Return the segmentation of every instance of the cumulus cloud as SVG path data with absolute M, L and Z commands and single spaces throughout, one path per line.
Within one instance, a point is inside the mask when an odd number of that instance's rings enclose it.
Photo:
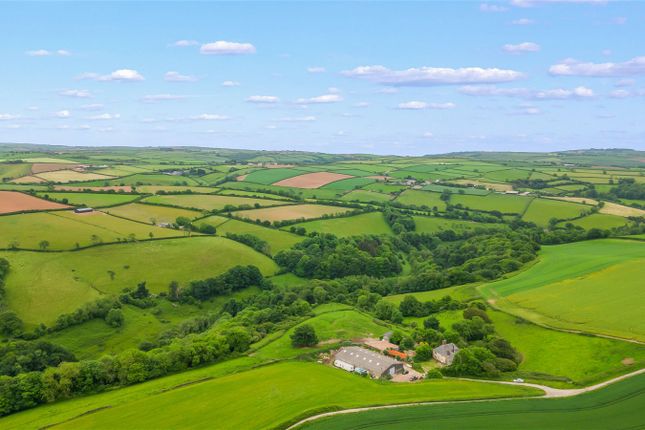
M 61 110 L 54 113 L 54 115 L 55 117 L 63 119 L 69 118 L 71 115 L 70 111 L 68 110 Z
M 109 74 L 105 75 L 101 75 L 96 73 L 85 73 L 79 76 L 77 79 L 84 80 L 109 81 L 121 81 L 125 82 L 130 81 L 143 81 L 144 77 L 137 71 L 132 69 L 118 69 Z
M 92 96 L 91 92 L 87 90 L 71 89 L 67 89 L 59 92 L 59 95 L 67 97 L 80 98 L 88 98 L 92 97 Z
M 523 107 L 519 107 L 515 114 L 522 115 L 538 115 L 542 113 L 542 112 L 539 108 L 532 106 L 521 106 Z
M 642 75 L 645 74 L 645 55 L 639 57 L 635 57 L 627 61 L 618 63 L 612 62 L 600 63 L 582 62 L 572 59 L 565 60 L 561 63 L 553 65 L 549 68 L 549 72 L 553 75 L 558 76 L 576 76 L 599 77 L 616 77 Z
M 436 109 L 440 110 L 451 109 L 455 108 L 457 106 L 455 104 L 450 102 L 446 103 L 428 103 L 420 101 L 408 101 L 410 102 L 405 102 L 398 104 L 397 108 L 405 110 L 415 110 Z
M 632 90 L 619 89 L 611 91 L 609 95 L 612 98 L 625 98 L 632 97 L 645 96 L 645 89 Z
M 296 100 L 296 104 L 306 105 L 309 104 L 319 104 L 334 103 L 342 101 L 344 99 L 338 94 L 324 94 L 324 95 L 308 98 L 300 98 Z
M 101 114 L 88 117 L 87 119 L 94 121 L 111 120 L 118 119 L 120 118 L 120 114 L 116 114 L 105 113 Z
M 514 25 L 519 25 L 523 26 L 527 25 L 531 25 L 535 23 L 535 21 L 531 19 L 525 18 L 520 18 L 522 19 L 517 19 L 512 21 L 511 23 Z
M 312 67 L 308 67 L 307 70 L 308 73 L 322 73 L 326 72 L 326 69 L 323 67 L 318 66 L 314 66 Z
M 582 98 L 591 98 L 595 96 L 593 90 L 583 86 L 579 86 L 572 89 L 554 89 L 542 91 L 535 92 L 532 96 L 532 98 L 537 99 L 559 99 Z
M 182 40 L 178 40 L 175 42 L 171 44 L 171 46 L 178 47 L 186 47 L 195 46 L 199 45 L 199 42 L 195 40 L 191 40 L 183 39 Z
M 72 55 L 70 51 L 64 49 L 52 50 L 39 49 L 35 50 L 26 51 L 26 56 L 37 57 L 59 56 L 66 57 Z
M 168 101 L 181 100 L 186 98 L 186 96 L 169 94 L 155 94 L 151 95 L 146 95 L 140 99 L 145 103 L 154 103 L 164 101 Z
M 280 119 L 280 121 L 285 122 L 311 122 L 316 121 L 317 118 L 314 116 L 303 116 L 301 117 L 284 117 Z
M 168 71 L 170 72 L 166 72 L 164 76 L 164 80 L 168 82 L 193 82 L 197 81 L 197 77 L 190 75 L 185 75 L 178 73 L 180 72 L 172 71 Z
M 208 55 L 237 55 L 252 54 L 256 52 L 255 46 L 250 43 L 244 43 L 224 41 L 218 41 L 204 44 L 200 47 L 200 53 Z
M 381 84 L 392 86 L 428 86 L 479 83 L 495 83 L 515 81 L 524 77 L 522 73 L 514 70 L 494 68 L 468 67 L 464 68 L 445 68 L 429 67 L 411 68 L 403 70 L 392 70 L 380 65 L 360 66 L 350 70 L 342 72 L 344 76 L 372 81 Z
M 221 82 L 221 86 L 226 87 L 235 87 L 240 86 L 240 83 L 236 81 L 228 80 Z
M 479 10 L 483 12 L 492 12 L 494 13 L 505 12 L 509 9 L 508 8 L 498 4 L 481 3 L 479 7 Z
M 190 120 L 209 121 L 222 121 L 230 119 L 230 117 L 228 116 L 216 114 L 209 114 L 205 113 L 199 115 L 193 116 L 189 118 Z
M 280 100 L 279 98 L 275 96 L 259 95 L 255 95 L 247 98 L 246 101 L 251 103 L 264 104 L 274 104 L 279 102 Z
M 506 44 L 501 48 L 505 51 L 509 53 L 515 53 L 538 52 L 540 49 L 540 45 L 532 42 L 525 42 L 517 44 Z

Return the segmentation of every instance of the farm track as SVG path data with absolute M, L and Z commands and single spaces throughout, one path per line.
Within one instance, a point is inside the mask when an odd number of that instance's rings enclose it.
M 645 367 L 638 370 L 591 386 L 578 389 L 559 389 L 537 384 L 525 383 L 518 383 L 503 381 L 483 380 L 464 378 L 454 378 L 461 380 L 509 385 L 520 385 L 544 390 L 545 396 L 526 397 L 523 399 L 537 399 L 560 398 L 573 397 L 585 393 L 600 389 L 617 382 L 645 373 Z M 513 398 L 482 399 L 474 400 L 452 401 L 420 402 L 386 405 L 367 407 L 346 409 L 318 414 L 301 420 L 285 428 L 289 430 L 295 429 L 306 423 L 314 421 L 323 418 L 339 415 L 364 412 L 376 410 L 400 408 L 418 406 L 425 406 L 447 404 L 454 404 L 490 402 L 516 400 L 519 398 Z

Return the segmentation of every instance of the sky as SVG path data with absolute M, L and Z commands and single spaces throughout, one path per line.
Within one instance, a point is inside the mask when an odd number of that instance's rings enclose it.
M 608 0 L 514 0 L 499 2 L 199 2 L 0 2 L 0 78 L 0 142 L 103 146 L 197 146 L 412 155 L 467 151 L 548 151 L 587 148 L 645 148 L 645 2 L 620 2 Z

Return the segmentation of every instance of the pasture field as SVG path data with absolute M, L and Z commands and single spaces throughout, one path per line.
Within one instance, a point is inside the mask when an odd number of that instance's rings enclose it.
M 223 188 L 250 191 L 256 190 L 261 192 L 266 191 L 281 193 L 288 192 L 295 196 L 303 198 L 336 199 L 340 198 L 343 194 L 336 190 L 314 189 L 293 188 L 270 185 L 266 185 L 254 184 L 246 182 L 227 182 L 219 186 Z
M 94 173 L 85 173 L 79 172 L 72 170 L 58 170 L 56 171 L 51 171 L 37 174 L 39 175 L 36 176 L 49 182 L 65 183 L 79 181 L 107 180 L 113 177 Z
M 0 214 L 5 214 L 18 212 L 44 210 L 64 209 L 69 207 L 68 205 L 52 202 L 19 192 L 15 191 L 0 191 Z
M 321 187 L 323 189 L 330 189 L 343 191 L 347 191 L 356 189 L 377 181 L 374 179 L 363 177 L 353 177 L 355 178 L 346 179 L 338 181 L 332 182 L 328 184 Z M 338 171 L 338 173 L 344 172 L 346 171 Z M 347 172 L 342 174 L 348 174 Z
M 468 221 L 457 220 L 439 217 L 415 216 L 413 218 L 416 224 L 416 232 L 423 233 L 433 233 L 445 230 L 452 230 L 456 232 L 477 228 L 494 228 L 505 229 L 509 228 L 505 224 L 485 223 L 480 223 Z
M 304 174 L 275 182 L 273 185 L 278 186 L 299 188 L 312 189 L 322 188 L 323 186 L 334 182 L 352 178 L 352 176 L 338 173 L 328 172 L 315 172 Z
M 401 384 L 373 381 L 316 363 L 285 362 L 227 375 L 163 392 L 160 385 L 151 385 L 159 388 L 154 391 L 154 402 L 150 397 L 150 384 L 162 382 L 163 379 L 89 397 L 20 413 L 0 421 L 6 429 L 33 427 L 54 423 L 61 429 L 74 428 L 114 429 L 125 422 L 134 427 L 159 428 L 202 428 L 205 422 L 217 422 L 220 429 L 261 428 L 283 428 L 284 424 L 302 416 L 310 415 L 318 410 L 331 407 L 346 408 L 370 405 L 442 400 L 460 400 L 487 397 L 519 397 L 539 395 L 542 391 L 526 387 L 497 385 L 468 381 L 446 380 L 425 381 L 415 384 Z M 218 370 L 217 365 L 194 372 L 205 378 L 211 368 Z M 232 363 L 222 363 L 220 373 L 231 372 Z M 237 365 L 249 365 L 248 360 L 240 359 Z M 94 413 L 81 416 L 82 412 L 94 408 Z M 227 405 L 227 408 L 212 408 L 213 404 Z M 140 388 L 148 388 L 147 396 Z M 78 400 L 86 400 L 82 406 Z M 109 404 L 110 408 L 100 408 Z M 49 411 L 49 416 L 42 414 Z
M 510 278 L 480 286 L 479 291 L 495 306 L 508 312 L 537 323 L 564 329 L 576 330 L 645 341 L 645 322 L 641 316 L 642 310 L 645 305 L 645 291 L 640 287 L 641 281 L 642 265 L 645 260 L 645 246 L 641 242 L 616 239 L 610 239 L 543 247 L 538 262 L 526 270 Z
M 486 180 L 478 179 L 462 179 L 452 181 L 459 184 L 483 186 L 489 189 L 501 192 L 513 190 L 512 184 L 487 182 Z
M 645 216 L 645 210 L 625 206 L 610 202 L 605 202 L 603 207 L 598 211 L 601 213 L 619 216 L 626 217 L 634 216 L 639 217 Z
M 252 172 L 246 175 L 243 181 L 268 185 L 286 179 L 306 173 L 305 171 L 289 168 L 274 168 L 272 169 L 263 169 Z
M 30 175 L 28 176 L 23 176 L 19 178 L 13 179 L 11 182 L 15 184 L 31 184 L 46 183 L 47 181 L 41 178 L 34 176 Z
M 145 223 L 153 224 L 168 223 L 174 223 L 178 217 L 185 217 L 192 219 L 199 217 L 203 213 L 196 211 L 187 209 L 170 207 L 148 204 L 132 203 L 124 205 L 108 208 L 104 210 L 105 213 Z
M 102 193 L 83 193 L 61 192 L 42 192 L 36 194 L 41 197 L 47 197 L 58 202 L 79 206 L 95 207 L 93 208 L 119 205 L 128 203 L 139 198 L 139 196 L 130 194 Z
M 363 187 L 363 190 L 365 190 L 377 192 L 387 194 L 397 193 L 407 188 L 405 185 L 400 185 L 381 182 L 376 182 Z
M 0 252 L 0 256 L 8 259 L 13 268 L 5 284 L 7 305 L 30 325 L 42 322 L 49 324 L 61 313 L 72 312 L 85 302 L 103 293 L 118 294 L 126 287 L 135 288 L 138 283 L 145 281 L 149 290 L 154 293 L 166 291 L 171 279 L 183 285 L 188 282 L 215 276 L 238 264 L 255 265 L 267 276 L 277 272 L 277 265 L 267 257 L 242 244 L 220 237 L 193 237 L 188 238 L 151 241 L 101 246 L 69 253 L 46 253 L 25 251 L 20 253 Z
M 428 191 L 439 192 L 448 191 L 452 193 L 459 194 L 476 195 L 480 195 L 484 196 L 490 194 L 489 190 L 471 187 L 466 188 L 454 187 L 447 186 L 435 184 L 424 185 L 423 190 Z
M 359 177 L 363 177 L 372 176 L 375 174 L 372 172 L 355 168 L 351 169 L 338 169 L 336 168 L 332 170 L 336 173 L 354 176 Z M 331 170 L 333 169 L 328 169 Z
M 228 189 L 224 189 L 217 192 L 218 195 L 231 195 L 245 197 L 265 198 L 278 200 L 291 201 L 291 199 L 279 195 L 260 192 L 254 191 L 249 191 Z
M 495 429 L 502 430 L 584 429 L 588 430 L 625 429 L 641 428 L 645 420 L 645 414 L 641 406 L 645 400 L 645 393 L 642 388 L 645 383 L 645 375 L 639 375 L 598 390 L 570 398 L 550 399 L 511 400 L 500 402 L 479 402 L 430 405 L 378 410 L 334 416 L 317 420 L 298 428 L 304 430 L 352 430 L 369 428 L 375 430 L 406 430 L 414 428 L 455 430 L 468 429 L 490 429 L 492 422 Z
M 482 175 L 483 179 L 492 181 L 503 182 L 509 182 L 514 180 L 523 179 L 527 179 L 531 173 L 531 170 L 515 169 L 505 169 L 503 170 L 499 170 L 491 171 L 487 172 Z
M 392 200 L 393 196 L 389 194 L 384 194 L 382 193 L 360 189 L 349 192 L 340 199 L 346 201 L 360 202 L 373 203 L 371 202 L 379 203 L 383 203 Z
M 299 204 L 295 205 L 286 205 L 278 207 L 246 210 L 231 213 L 238 217 L 254 221 L 257 220 L 274 222 L 273 221 L 295 220 L 302 219 L 319 218 L 325 215 L 333 215 L 342 214 L 350 211 L 351 209 L 342 207 L 310 204 Z
M 622 217 L 608 214 L 596 213 L 571 221 L 567 221 L 560 223 L 563 224 L 570 222 L 577 226 L 583 227 L 588 230 L 592 228 L 609 229 L 622 226 L 628 223 L 628 220 Z
M 451 203 L 454 205 L 460 204 L 465 208 L 469 208 L 474 210 L 489 211 L 498 211 L 504 213 L 512 213 L 519 214 L 523 213 L 532 199 L 531 197 L 527 197 L 514 195 L 509 195 L 494 193 L 484 196 L 478 196 L 454 194 L 451 197 Z
M 401 179 L 402 180 L 412 178 L 422 181 L 429 180 L 444 180 L 449 178 L 438 172 L 416 172 L 408 170 L 397 170 L 389 172 L 389 176 L 393 178 Z
M 330 233 L 340 237 L 369 234 L 392 234 L 392 230 L 385 220 L 381 212 L 372 212 L 353 216 L 330 219 L 323 219 L 295 224 L 295 227 L 303 227 L 308 232 Z M 290 226 L 284 228 L 289 230 Z
M 405 190 L 396 199 L 395 201 L 405 205 L 420 207 L 425 206 L 429 208 L 437 207 L 441 211 L 445 210 L 447 204 L 439 198 L 442 194 L 428 191 L 412 190 Z
M 0 162 L 0 180 L 19 178 L 19 177 L 26 176 L 31 174 L 31 165 L 26 163 L 9 163 L 5 164 Z
M 136 186 L 136 191 L 140 193 L 152 194 L 156 194 L 160 191 L 171 193 L 180 193 L 188 191 L 195 193 L 207 194 L 216 192 L 218 189 L 213 187 L 193 186 L 169 185 L 142 185 L 140 186 Z
M 224 209 L 227 206 L 233 206 L 238 207 L 244 205 L 251 207 L 257 205 L 261 207 L 280 205 L 286 204 L 282 201 L 254 198 L 214 195 L 181 194 L 183 195 L 158 195 L 149 197 L 143 200 L 147 203 L 168 205 L 207 211 L 215 211 Z
M 290 248 L 297 243 L 301 242 L 304 238 L 286 231 L 264 227 L 257 224 L 226 218 L 224 222 L 216 226 L 218 236 L 224 236 L 228 233 L 237 234 L 251 234 L 265 241 L 269 244 L 271 254 Z M 210 217 L 203 220 L 197 221 L 196 224 L 198 225 L 203 221 L 207 223 L 212 218 Z
M 569 202 L 559 200 L 543 199 L 537 198 L 532 200 L 522 218 L 526 221 L 534 223 L 541 226 L 547 226 L 551 218 L 563 220 L 575 218 L 591 210 L 591 207 L 577 203 Z
M 16 191 L 44 191 L 48 189 L 48 186 L 44 185 L 17 184 L 13 183 L 0 183 L 0 190 L 7 191 L 15 190 Z

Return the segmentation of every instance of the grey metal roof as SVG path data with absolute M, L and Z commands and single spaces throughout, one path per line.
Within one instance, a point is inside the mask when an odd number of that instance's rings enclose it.
M 357 368 L 361 368 L 367 370 L 374 376 L 379 377 L 388 369 L 393 365 L 402 365 L 399 361 L 360 347 L 351 346 L 342 348 L 335 354 L 335 359 L 345 362 L 352 365 Z
M 452 355 L 454 356 L 459 350 L 459 348 L 453 343 L 446 343 L 448 344 L 443 344 L 433 349 L 433 352 L 435 352 L 444 356 L 448 356 Z

